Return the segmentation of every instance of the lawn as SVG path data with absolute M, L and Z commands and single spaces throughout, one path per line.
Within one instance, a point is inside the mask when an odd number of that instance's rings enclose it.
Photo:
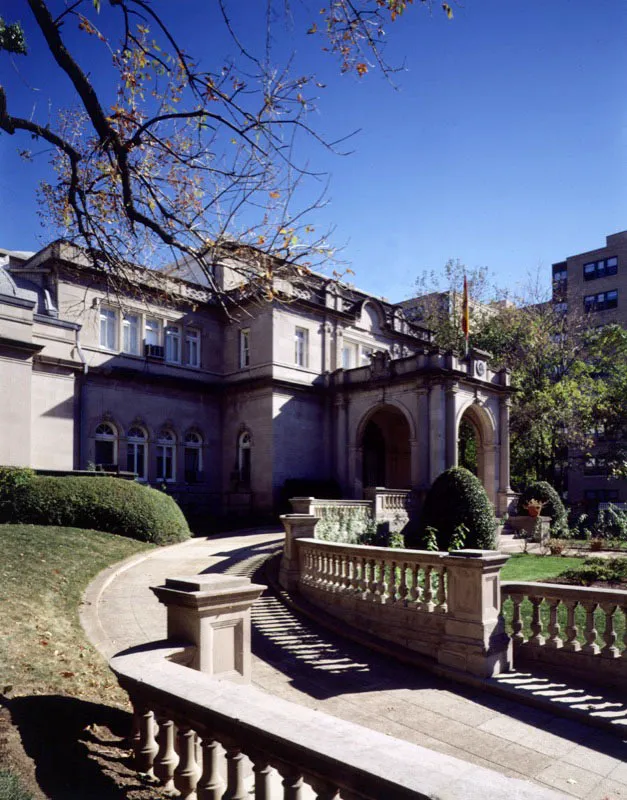
M 64 786 L 67 796 L 81 796 L 86 769 L 94 789 L 98 781 L 94 772 L 96 753 L 87 754 L 94 741 L 98 723 L 104 728 L 106 719 L 126 719 L 117 708 L 128 707 L 127 695 L 120 689 L 105 662 L 86 639 L 80 625 L 78 611 L 84 589 L 102 569 L 127 557 L 148 550 L 154 546 L 123 537 L 91 530 L 25 525 L 0 525 L 0 730 L 0 746 L 5 741 L 0 778 L 0 799 L 48 796 L 58 790 L 55 780 L 75 782 L 71 794 L 70 785 Z M 21 794 L 13 775 L 3 770 L 7 767 L 23 776 L 28 792 Z
M 501 581 L 536 581 L 548 579 L 559 576 L 568 570 L 579 567 L 583 564 L 583 559 L 576 557 L 544 556 L 523 553 L 512 555 L 501 571 Z

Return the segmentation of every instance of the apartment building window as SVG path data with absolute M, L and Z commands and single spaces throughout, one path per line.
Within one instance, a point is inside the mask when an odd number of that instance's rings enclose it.
M 601 259 L 593 262 L 588 262 L 583 265 L 583 276 L 585 281 L 587 281 L 614 275 L 617 275 L 618 260 L 616 256 L 605 259 Z
M 122 322 L 123 344 L 122 350 L 126 353 L 136 355 L 140 355 L 140 319 L 138 315 L 125 313 Z
M 146 454 L 146 441 L 147 437 L 145 431 L 141 428 L 137 426 L 132 426 L 127 433 L 127 470 L 136 474 L 139 480 L 146 480 L 146 467 L 147 463 Z
M 246 328 L 239 331 L 239 364 L 240 368 L 244 368 L 250 366 L 250 329 Z
M 374 349 L 370 347 L 361 347 L 361 362 L 362 366 L 369 365 L 371 364 L 371 358 L 374 352 Z
M 157 443 L 157 480 L 162 481 L 171 482 L 175 480 L 175 448 L 176 440 L 174 434 L 168 430 L 163 430 L 160 434 Z
M 618 303 L 618 290 L 610 290 L 612 291 L 602 292 L 595 294 L 584 296 L 584 311 L 587 312 L 609 310 L 617 307 Z
M 585 490 L 584 495 L 585 499 L 591 501 L 598 503 L 604 502 L 607 503 L 613 503 L 618 502 L 619 496 L 618 490 L 598 489 L 593 489 L 591 490 Z
M 556 284 L 561 284 L 567 281 L 568 275 L 566 267 L 560 265 L 559 268 L 554 268 L 553 275 L 553 282 Z
M 200 332 L 195 329 L 187 328 L 185 334 L 185 361 L 188 366 L 199 368 L 200 366 Z
M 593 457 L 588 457 L 584 463 L 584 474 L 589 475 L 601 475 L 599 476 L 607 475 L 608 471 L 607 463 L 604 457 L 595 456 Z
M 100 347 L 110 350 L 116 350 L 117 342 L 116 330 L 117 328 L 117 314 L 115 310 L 102 307 L 100 309 Z
M 111 468 L 117 465 L 117 431 L 111 423 L 103 422 L 96 427 L 95 434 L 95 453 L 94 460 L 96 467 L 105 468 Z
M 184 470 L 185 482 L 190 483 L 194 483 L 199 480 L 202 469 L 202 437 L 197 432 L 191 432 L 185 435 L 184 444 Z
M 165 357 L 166 361 L 176 364 L 181 363 L 181 332 L 179 327 L 175 325 L 170 324 L 165 327 Z
M 294 358 L 295 364 L 301 367 L 308 367 L 308 337 L 309 333 L 308 329 L 300 327 L 295 327 L 295 349 Z

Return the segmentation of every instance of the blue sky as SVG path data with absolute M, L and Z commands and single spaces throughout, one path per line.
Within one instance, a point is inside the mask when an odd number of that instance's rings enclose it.
M 396 77 L 397 90 L 374 71 L 363 79 L 340 74 L 334 59 L 320 51 L 320 39 L 298 35 L 317 7 L 294 4 L 294 20 L 277 34 L 276 54 L 294 49 L 299 70 L 315 70 L 325 84 L 314 119 L 317 128 L 331 138 L 361 129 L 348 146 L 356 152 L 344 158 L 311 149 L 312 165 L 330 171 L 329 205 L 317 215 L 317 227 L 335 226 L 333 241 L 356 274 L 352 280 L 360 287 L 395 301 L 409 296 L 414 278 L 423 269 L 440 269 L 449 258 L 458 258 L 469 266 L 488 265 L 501 285 L 511 287 L 542 266 L 548 288 L 551 263 L 575 253 L 604 245 L 604 235 L 627 228 L 627 5 L 617 0 L 470 0 L 454 8 L 454 19 L 448 22 L 436 5 L 431 15 L 420 7 L 411 7 L 401 20 L 388 26 L 387 60 L 406 66 Z M 31 143 L 0 137 L 0 246 L 35 250 L 43 241 L 33 193 L 43 165 L 26 165 L 16 157 L 16 149 Z M 19 76 L 5 55 L 0 60 L 0 82 L 20 93 L 20 113 L 63 104 L 69 97 L 65 83 L 40 53 L 18 62 Z M 207 0 L 180 0 L 174 25 L 188 50 L 206 59 L 221 46 L 211 39 Z M 259 0 L 242 0 L 232 5 L 234 19 L 246 40 L 252 43 L 258 30 L 252 22 Z M 28 18 L 21 2 L 0 0 L 0 15 Z

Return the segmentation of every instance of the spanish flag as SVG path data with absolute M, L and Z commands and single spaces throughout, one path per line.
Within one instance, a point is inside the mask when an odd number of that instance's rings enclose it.
M 469 331 L 469 302 L 468 285 L 466 275 L 464 277 L 461 325 L 465 340 L 465 354 L 468 355 Z

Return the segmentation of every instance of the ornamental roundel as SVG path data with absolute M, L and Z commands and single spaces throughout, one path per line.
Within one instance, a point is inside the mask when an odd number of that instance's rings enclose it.
M 476 372 L 479 377 L 483 377 L 485 375 L 486 369 L 486 365 L 484 361 L 478 361 L 480 360 L 476 361 Z

